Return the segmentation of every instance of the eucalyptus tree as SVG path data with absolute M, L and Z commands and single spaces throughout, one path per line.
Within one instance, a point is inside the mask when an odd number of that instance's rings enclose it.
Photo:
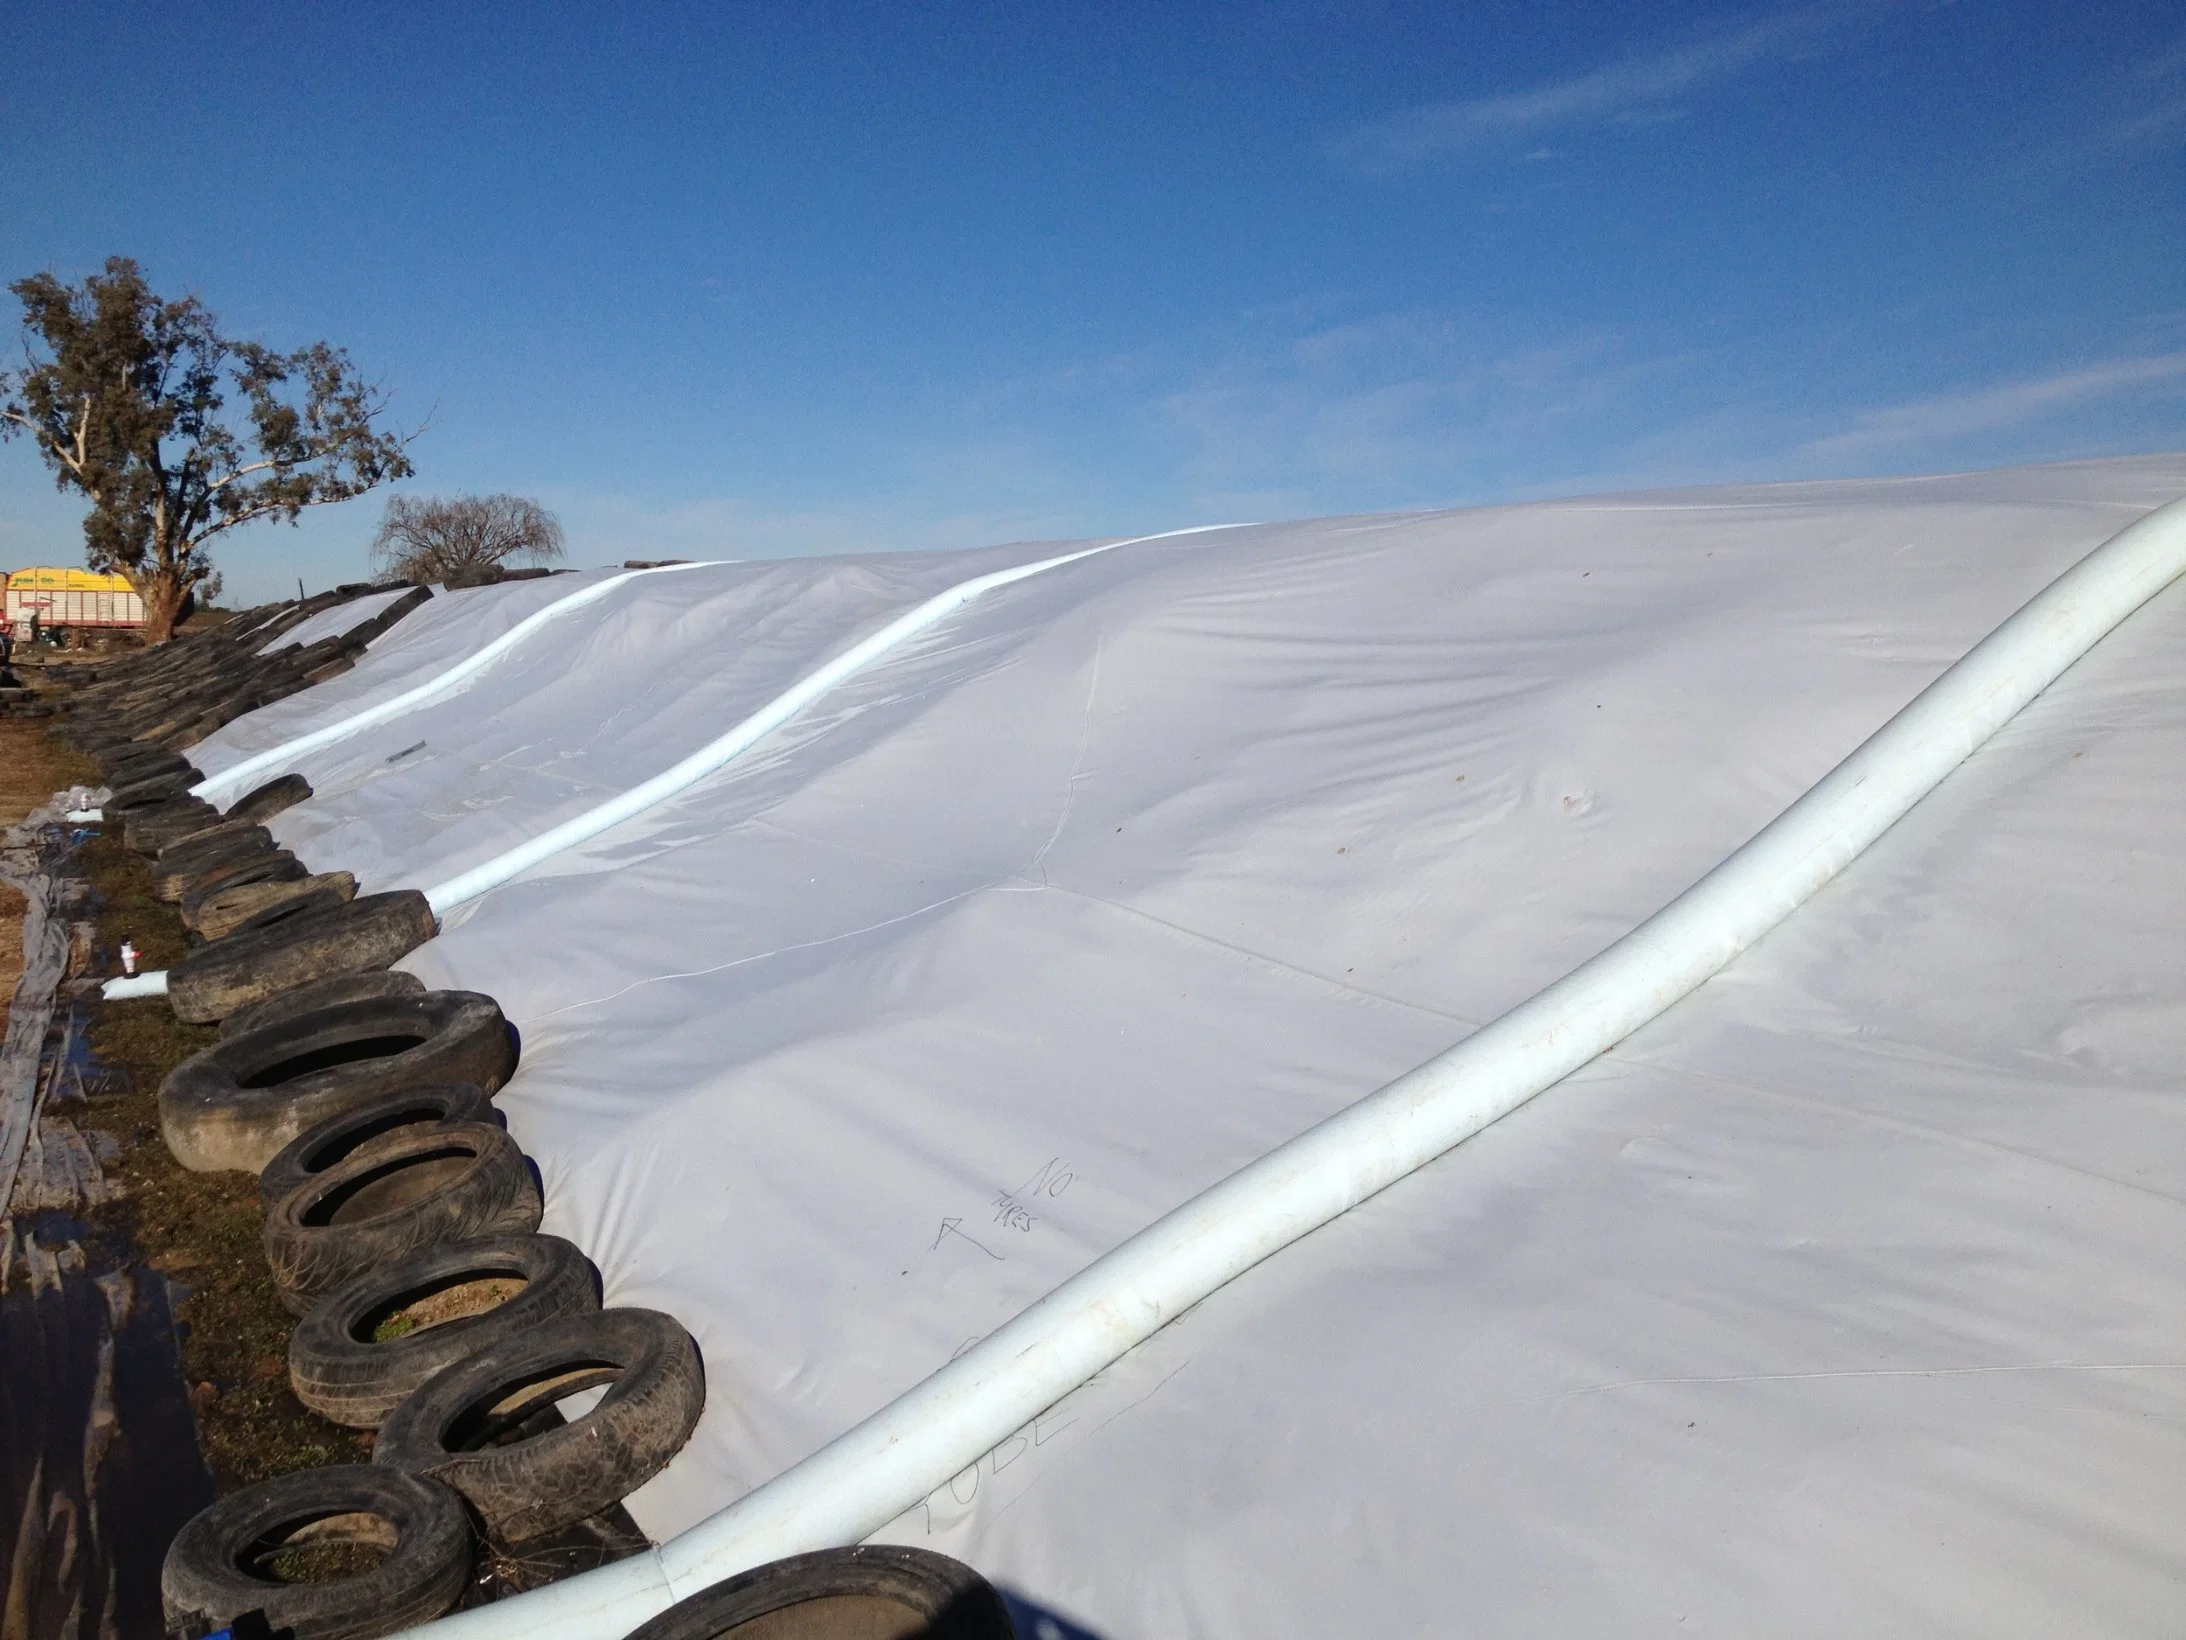
M 386 396 L 359 377 L 346 351 L 321 341 L 288 353 L 223 335 L 213 314 L 193 295 L 170 301 L 153 292 L 135 261 L 115 256 L 76 287 L 47 272 L 16 281 L 9 288 L 22 304 L 23 367 L 0 375 L 0 436 L 30 436 L 62 489 L 79 491 L 91 503 L 83 524 L 89 565 L 127 576 L 146 604 L 146 637 L 163 642 L 198 599 L 219 590 L 209 548 L 226 532 L 266 519 L 293 522 L 304 509 L 339 502 L 414 472 L 406 451 L 411 438 L 382 427 Z

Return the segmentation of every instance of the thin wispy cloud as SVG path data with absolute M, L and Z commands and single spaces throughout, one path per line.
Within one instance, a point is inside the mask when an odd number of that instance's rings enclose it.
M 2019 426 L 2073 407 L 2115 398 L 2149 388 L 2186 385 L 2186 350 L 2162 354 L 2113 360 L 2080 369 L 1976 391 L 1941 396 L 1865 411 L 1847 430 L 1807 443 L 1802 450 L 1807 456 L 1827 459 L 1869 454 L 1877 451 L 1936 444 L 1960 437 Z
M 2182 92 L 2165 101 L 2117 122 L 2097 139 L 2099 146 L 2113 151 L 2143 148 L 2174 148 L 2186 144 L 2186 92 Z
M 1153 403 L 1162 443 L 1178 456 L 1177 487 L 1187 512 L 1240 508 L 1271 516 L 1437 505 L 1498 494 L 1548 477 L 1578 440 L 1629 417 L 1647 389 L 1684 368 L 1678 359 L 1635 356 L 1626 338 L 1610 329 L 1488 328 L 1444 313 L 1391 312 L 1297 330 L 1276 322 L 1263 334 L 1239 336 L 1223 356 L 1205 361 Z
M 2186 34 L 2164 48 L 2135 60 L 2110 62 L 2103 73 L 2066 88 L 2049 125 L 2027 133 L 2027 143 L 2001 174 L 2051 188 L 2085 192 L 2092 169 L 2143 164 L 2166 157 L 2186 145 Z
M 1412 108 L 1337 136 L 1328 147 L 1336 164 L 1363 175 L 1381 175 L 1467 154 L 1511 139 L 1533 139 L 1555 129 L 1602 123 L 1651 123 L 1678 116 L 1675 100 L 1756 67 L 1811 53 L 1830 31 L 1831 19 L 1824 13 L 1797 10 L 1613 62 L 1574 77 L 1519 92 Z
M 2115 150 L 2153 148 L 2166 149 L 2186 143 L 2186 35 L 2167 50 L 2138 65 L 2121 96 L 2122 112 L 2097 139 L 2099 146 Z

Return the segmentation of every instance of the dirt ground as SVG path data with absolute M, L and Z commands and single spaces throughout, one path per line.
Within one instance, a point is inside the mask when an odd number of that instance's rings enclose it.
M 180 1023 L 162 998 L 107 1004 L 94 999 L 78 1005 L 96 1066 L 69 1118 L 114 1140 L 101 1156 L 105 1178 L 120 1194 L 88 1210 L 86 1244 L 103 1264 L 143 1266 L 164 1274 L 180 1341 L 180 1363 L 200 1453 L 220 1494 L 306 1467 L 370 1461 L 372 1436 L 331 1424 L 297 1402 L 287 1378 L 286 1346 L 296 1324 L 276 1298 L 262 1246 L 263 1215 L 255 1177 L 240 1173 L 190 1173 L 175 1162 L 160 1136 L 156 1091 L 174 1066 L 217 1040 L 217 1030 Z M 174 909 L 153 896 L 147 863 L 125 848 L 116 828 L 79 846 L 73 863 L 94 889 L 94 973 L 116 972 L 115 954 L 124 936 L 136 943 L 147 968 L 168 967 L 190 949 Z M 464 1605 L 497 1598 L 642 1551 L 648 1541 L 619 1505 L 531 1544 L 488 1544 Z M 96 766 L 45 736 L 46 720 L 0 720 L 0 822 L 11 824 L 69 783 L 96 784 Z M 0 998 L 11 997 L 20 969 L 22 904 L 10 893 L 0 912 Z M 439 1296 L 461 1314 L 487 1296 L 466 1289 Z M 395 1321 L 398 1328 L 446 1319 L 423 1304 Z M 287 1567 L 289 1575 L 318 1576 L 342 1567 Z
M 261 1247 L 263 1217 L 255 1179 L 244 1173 L 189 1173 L 172 1159 L 159 1135 L 156 1091 L 173 1066 L 217 1040 L 216 1030 L 181 1024 L 161 999 L 89 1005 L 88 1038 L 105 1072 L 79 1122 L 112 1136 L 121 1152 L 104 1170 L 121 1195 L 92 1214 L 101 1233 L 129 1241 L 142 1262 L 171 1276 L 178 1297 L 177 1316 L 184 1325 L 183 1364 L 205 1456 L 221 1492 L 303 1467 L 368 1459 L 370 1436 L 331 1424 L 300 1405 L 288 1386 L 285 1355 L 294 1320 L 278 1303 Z M 96 890 L 96 947 L 107 968 L 125 935 L 139 947 L 146 967 L 166 967 L 188 951 L 175 909 L 154 897 L 145 863 L 111 834 L 86 841 L 76 862 Z M 45 737 L 45 720 L 0 720 L 0 822 L 11 824 L 71 782 L 96 783 L 96 768 Z M 0 886 L 0 997 L 11 997 L 21 969 L 21 898 Z
M 0 831 L 13 825 L 52 794 L 43 720 L 0 719 Z M 0 884 L 0 1002 L 12 997 L 22 971 L 22 897 L 6 884 Z

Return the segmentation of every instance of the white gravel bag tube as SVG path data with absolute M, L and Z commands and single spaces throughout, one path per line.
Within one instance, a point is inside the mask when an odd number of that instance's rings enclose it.
M 425 890 L 436 915 L 480 896 L 557 853 L 593 837 L 675 795 L 724 766 L 842 682 L 965 605 L 991 591 L 1081 559 L 1129 545 L 1237 526 L 1212 524 L 1112 542 L 969 579 L 934 596 L 811 673 L 720 736 L 659 775 L 483 863 Z
M 104 982 L 100 991 L 105 1000 L 125 1000 L 168 995 L 168 978 L 165 970 L 154 970 L 131 976 L 118 977 Z
M 708 561 L 622 573 L 588 586 L 533 613 L 501 636 L 424 683 L 384 701 L 244 759 L 236 765 L 206 777 L 190 789 L 192 795 L 210 800 L 212 793 L 235 790 L 261 774 L 418 707 L 458 686 L 528 639 L 542 627 L 595 602 L 623 584 L 644 575 L 716 566 Z
M 1220 1182 L 1121 1244 L 898 1399 L 797 1465 L 654 1551 L 519 1597 L 422 1626 L 438 1640 L 614 1640 L 679 1599 L 755 1565 L 802 1551 L 855 1543 L 893 1519 L 1139 1342 L 1251 1266 L 1410 1173 L 1577 1069 L 1694 990 L 1833 877 L 2128 614 L 2186 571 L 2186 502 L 2173 502 L 2114 536 L 2014 614 L 1759 834 L 1667 906 L 1597 956 L 1446 1052 Z

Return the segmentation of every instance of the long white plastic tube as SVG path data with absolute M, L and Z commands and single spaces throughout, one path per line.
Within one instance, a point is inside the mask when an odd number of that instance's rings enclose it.
M 1119 547 L 1236 526 L 1210 524 L 1112 542 L 969 579 L 935 595 L 812 672 L 714 740 L 655 777 L 425 891 L 436 916 L 492 890 L 553 855 L 589 839 L 683 791 L 731 761 L 848 678 L 965 605 L 998 588 Z
M 453 689 L 532 636 L 538 629 L 593 603 L 629 581 L 645 575 L 716 566 L 710 561 L 624 572 L 578 590 L 537 611 L 488 644 L 420 685 L 310 732 L 253 755 L 232 766 L 206 777 L 191 788 L 191 794 L 203 798 L 242 786 L 256 776 L 413 709 Z
M 409 1632 L 439 1640 L 614 1640 L 674 1602 L 738 1572 L 792 1553 L 857 1542 L 898 1516 L 1125 1352 L 1240 1273 L 1445 1152 L 1600 1054 L 1703 983 L 1842 869 L 2122 619 L 2186 571 L 2186 502 L 2173 502 L 2111 538 L 2007 620 L 1759 834 L 1667 906 L 1587 963 L 1447 1051 L 1212 1187 L 1126 1241 L 892 1403 L 783 1474 L 652 1552 Z

